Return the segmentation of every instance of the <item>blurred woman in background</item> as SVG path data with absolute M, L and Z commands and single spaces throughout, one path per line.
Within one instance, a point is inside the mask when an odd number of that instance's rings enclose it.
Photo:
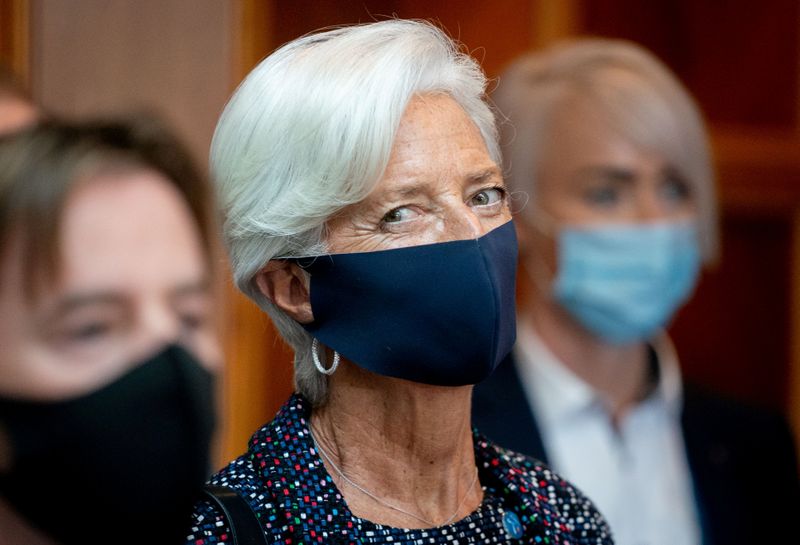
M 154 121 L 73 124 L 49 122 L 0 139 L 0 460 L 0 542 L 124 543 L 133 542 L 174 543 L 181 537 L 193 498 L 206 476 L 213 421 L 213 371 L 219 364 L 220 352 L 212 319 L 211 252 L 212 234 L 208 186 L 180 145 Z M 152 532 L 145 537 L 129 531 L 133 524 L 148 524 Z
M 782 542 L 788 521 L 800 511 L 796 465 L 789 428 L 781 418 L 710 395 L 683 383 L 676 353 L 664 329 L 693 292 L 703 264 L 713 262 L 718 252 L 717 208 L 710 153 L 700 112 L 684 87 L 654 55 L 629 42 L 585 38 L 521 57 L 502 75 L 493 98 L 508 121 L 500 126 L 510 189 L 530 194 L 529 204 L 517 217 L 522 268 L 517 343 L 513 354 L 474 394 L 474 423 L 498 444 L 546 460 L 596 501 L 620 544 L 736 544 Z

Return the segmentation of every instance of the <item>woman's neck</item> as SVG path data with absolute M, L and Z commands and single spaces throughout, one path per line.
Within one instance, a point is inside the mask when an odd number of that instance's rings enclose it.
M 616 345 L 605 342 L 586 330 L 552 299 L 536 298 L 528 308 L 530 320 L 537 333 L 548 348 L 563 364 L 600 394 L 607 406 L 613 422 L 617 424 L 629 409 L 642 400 L 649 391 L 648 347 L 644 342 L 622 345 Z
M 327 404 L 312 413 L 312 432 L 317 443 L 332 460 L 325 461 L 328 471 L 343 494 L 351 511 L 357 516 L 381 524 L 408 528 L 440 525 L 449 519 L 458 520 L 473 511 L 482 499 L 481 487 L 475 480 L 476 470 L 470 419 L 471 387 L 441 387 L 424 385 L 376 375 L 344 361 L 330 381 L 330 395 Z M 348 480 L 381 499 L 377 500 L 352 485 Z M 339 476 L 338 468 L 346 478 Z

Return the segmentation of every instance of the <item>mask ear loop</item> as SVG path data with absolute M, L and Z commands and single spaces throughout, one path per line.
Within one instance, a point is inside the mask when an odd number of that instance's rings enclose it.
M 326 369 L 321 362 L 318 354 L 319 344 L 318 340 L 315 337 L 312 342 L 312 358 L 317 369 L 322 374 L 330 376 L 336 371 L 340 362 L 340 354 L 334 350 L 333 362 L 330 368 Z

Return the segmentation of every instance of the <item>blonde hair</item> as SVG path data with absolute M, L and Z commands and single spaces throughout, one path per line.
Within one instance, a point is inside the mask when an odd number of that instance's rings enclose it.
M 642 47 L 626 41 L 594 38 L 585 38 L 559 44 L 541 52 L 529 53 L 515 60 L 501 76 L 492 100 L 507 118 L 500 126 L 501 144 L 505 159 L 506 180 L 512 190 L 526 192 L 534 199 L 540 158 L 546 146 L 551 121 L 561 106 L 576 97 L 586 100 L 592 108 L 602 111 L 620 133 L 632 141 L 664 156 L 686 180 L 699 210 L 699 241 L 705 261 L 712 262 L 718 254 L 718 215 L 713 171 L 705 127 L 699 109 L 685 88 L 663 63 Z M 535 206 L 527 206 L 522 213 L 524 218 L 535 213 Z M 620 78 L 620 71 L 628 77 Z

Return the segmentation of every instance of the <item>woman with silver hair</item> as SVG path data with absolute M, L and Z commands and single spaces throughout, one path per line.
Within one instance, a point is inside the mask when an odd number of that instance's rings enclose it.
M 295 393 L 274 419 L 253 436 L 247 452 L 211 479 L 211 499 L 198 504 L 189 543 L 214 543 L 249 525 L 269 543 L 509 543 L 611 543 L 608 528 L 590 501 L 539 462 L 499 448 L 470 431 L 471 386 L 485 378 L 509 352 L 514 340 L 514 293 L 517 246 L 502 175 L 493 116 L 484 99 L 486 80 L 478 65 L 432 24 L 392 20 L 337 29 L 296 39 L 266 58 L 243 82 L 223 112 L 212 143 L 212 163 L 225 216 L 225 232 L 236 284 L 268 313 L 295 352 Z
M 781 543 L 782 525 L 763 524 L 767 519 L 784 520 L 800 511 L 796 470 L 790 433 L 782 420 L 703 393 L 682 383 L 676 353 L 663 329 L 692 294 L 703 263 L 714 261 L 718 247 L 717 214 L 710 155 L 700 112 L 683 86 L 655 56 L 633 44 L 616 40 L 582 39 L 519 58 L 501 77 L 494 99 L 507 118 L 502 135 L 510 189 L 529 193 L 531 202 L 517 218 L 522 268 L 517 343 L 513 353 L 474 394 L 474 424 L 501 445 L 547 461 L 595 500 L 613 528 L 617 544 Z M 752 468 L 775 468 L 775 476 L 764 480 Z

